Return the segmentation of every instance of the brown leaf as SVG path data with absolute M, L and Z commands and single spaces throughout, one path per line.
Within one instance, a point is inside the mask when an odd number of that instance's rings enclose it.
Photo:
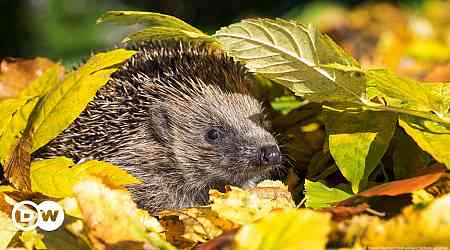
M 200 245 L 195 248 L 197 250 L 220 250 L 220 249 L 224 250 L 229 249 L 233 249 L 233 245 L 234 239 L 235 236 L 238 231 L 239 230 L 235 229 L 226 232 L 219 236 L 207 242 Z
M 371 188 L 365 191 L 358 193 L 358 196 L 370 197 L 375 196 L 384 196 L 382 195 L 391 196 L 395 196 L 399 195 L 413 192 L 417 190 L 422 189 L 432 184 L 438 180 L 445 172 L 445 168 L 435 165 L 434 167 L 430 167 L 425 170 L 423 170 L 421 174 L 416 175 L 415 177 L 394 181 L 385 183 Z
M 450 63 L 446 63 L 448 64 L 438 65 L 434 68 L 427 74 L 423 80 L 425 81 L 436 82 L 449 82 L 450 80 Z
M 365 197 L 367 198 L 377 196 L 397 196 L 414 192 L 414 191 L 425 188 L 430 185 L 437 181 L 446 171 L 444 167 L 440 164 L 436 164 L 420 171 L 413 177 L 405 179 L 389 182 L 369 188 L 368 190 L 361 192 L 354 196 L 338 203 L 337 206 L 351 206 L 351 204 L 360 203 L 361 200 L 366 200 L 361 198 Z
M 11 214 L 13 207 L 13 205 L 12 205 L 7 202 L 8 201 L 6 200 L 11 198 L 7 197 L 5 193 L 1 192 L 0 193 L 0 212 L 3 212 L 9 215 Z
M 191 248 L 197 244 L 205 242 L 214 238 L 220 235 L 224 232 L 238 227 L 238 225 L 228 220 L 222 218 L 214 211 L 207 207 L 199 207 L 195 208 L 189 208 L 172 211 L 163 211 L 158 214 L 159 220 L 165 229 L 165 235 L 168 241 L 179 248 Z
M 343 206 L 339 206 L 327 208 L 319 209 L 318 211 L 326 212 L 331 213 L 333 221 L 338 222 L 351 217 L 355 215 L 360 214 L 366 211 L 369 206 L 367 203 L 363 203 L 353 207 Z
M 6 165 L 4 168 L 4 175 L 7 180 L 16 188 L 22 191 L 31 192 L 30 166 L 31 162 L 31 136 L 29 127 L 29 123 L 26 129 L 25 128 L 24 136 L 22 136 L 13 150 L 12 154 L 8 160 Z
M 438 181 L 426 188 L 426 191 L 431 194 L 435 197 L 439 197 L 444 195 L 448 193 L 450 193 L 450 173 L 447 173 L 441 177 Z
M 33 59 L 26 59 L 4 58 L 0 63 L 0 100 L 16 96 L 22 90 L 31 82 L 35 79 L 42 75 L 46 70 L 55 65 L 55 63 L 48 59 L 38 57 Z

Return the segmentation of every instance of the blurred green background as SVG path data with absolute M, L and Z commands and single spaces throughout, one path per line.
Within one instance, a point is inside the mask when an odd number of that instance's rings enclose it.
M 311 13 L 303 13 L 304 9 L 312 4 L 317 4 L 317 1 L 271 0 L 232 0 L 222 1 L 200 0 L 65 0 L 0 0 L 0 19 L 2 23 L 0 45 L 0 57 L 20 57 L 29 58 L 37 56 L 44 56 L 68 65 L 80 62 L 80 60 L 96 50 L 112 47 L 120 41 L 120 37 L 126 32 L 125 28 L 120 28 L 107 25 L 96 25 L 95 21 L 99 15 L 108 10 L 135 10 L 159 12 L 176 16 L 206 31 L 211 33 L 221 27 L 243 18 L 259 16 L 268 17 L 280 17 L 306 15 Z M 352 7 L 366 3 L 366 1 L 348 1 L 335 1 L 327 4 L 333 4 L 337 6 Z M 414 6 L 422 1 L 389 1 L 395 4 Z

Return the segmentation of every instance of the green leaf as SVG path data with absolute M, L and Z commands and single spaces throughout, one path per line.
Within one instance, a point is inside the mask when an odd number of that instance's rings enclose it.
M 366 186 L 370 173 L 376 168 L 387 149 L 396 127 L 397 117 L 396 113 L 386 112 L 365 111 L 359 112 L 340 112 L 329 109 L 324 111 L 324 119 L 326 130 L 329 136 L 329 144 L 330 152 L 343 176 L 351 182 L 353 192 L 356 193 L 362 188 Z
M 11 218 L 5 213 L 0 211 L 0 249 L 7 249 L 8 246 L 10 242 L 13 238 L 17 232 L 16 228 L 13 224 Z
M 179 39 L 200 40 L 215 43 L 215 40 L 210 36 L 204 33 L 198 29 L 175 17 L 158 13 L 133 11 L 109 11 L 100 17 L 96 22 L 99 23 L 108 22 L 121 25 L 143 24 L 146 28 L 130 35 L 121 41 L 125 43 L 131 41 L 135 42 L 156 39 L 160 40 L 165 39 Z
M 282 113 L 283 115 L 287 114 L 291 111 L 302 106 L 302 102 L 299 100 L 294 96 L 280 96 L 282 97 L 278 97 L 274 100 L 271 103 L 272 108 L 277 111 Z
M 399 120 L 399 124 L 405 131 L 422 149 L 428 153 L 435 159 L 439 162 L 444 163 L 449 170 L 450 168 L 450 127 L 431 121 L 412 116 L 402 115 Z
M 324 184 L 320 182 L 313 182 L 306 179 L 304 184 L 306 201 L 305 206 L 308 208 L 323 208 L 328 207 L 336 203 L 346 199 L 352 196 L 354 194 L 349 193 L 337 188 L 329 188 Z
M 90 175 L 101 176 L 106 179 L 111 183 L 115 185 L 119 185 L 138 184 L 140 181 L 123 170 L 116 166 L 109 163 L 93 160 L 80 164 L 74 164 L 71 159 L 63 157 L 58 157 L 53 159 L 36 161 L 32 162 L 31 167 L 31 181 L 32 191 L 41 193 L 51 197 L 60 198 L 71 196 L 73 195 L 73 186 L 85 177 Z
M 97 23 L 103 23 L 107 22 L 122 25 L 145 24 L 143 25 L 147 26 L 158 26 L 172 28 L 189 31 L 196 33 L 204 34 L 200 30 L 177 18 L 172 16 L 158 13 L 151 12 L 131 11 L 108 11 L 99 18 L 97 19 Z
M 431 111 L 435 113 L 440 118 L 450 122 L 450 118 L 448 118 L 448 113 L 450 105 L 450 83 L 422 83 L 409 79 L 400 77 L 386 70 L 369 70 L 365 72 L 368 82 L 368 92 L 371 98 L 375 96 L 383 97 L 389 107 L 405 109 L 427 113 Z
M 450 118 L 448 114 L 450 103 L 450 83 L 432 83 L 426 84 L 400 77 L 385 70 L 363 70 L 355 60 L 347 54 L 328 37 L 319 33 L 311 26 L 307 28 L 298 23 L 279 19 L 275 20 L 265 19 L 248 19 L 223 28 L 214 35 L 230 55 L 244 62 L 250 70 L 286 86 L 296 94 L 316 102 L 344 102 L 362 105 L 367 109 L 377 111 L 387 111 L 412 115 L 450 124 Z M 385 101 L 387 105 L 368 101 L 377 96 Z M 434 112 L 434 116 L 430 111 Z
M 273 212 L 255 223 L 243 226 L 239 231 L 235 237 L 236 249 L 255 250 L 307 250 L 313 249 L 317 250 L 324 249 L 328 240 L 327 236 L 330 231 L 330 214 L 316 212 L 304 209 L 300 210 L 292 209 L 287 209 L 289 210 Z
M 248 19 L 223 28 L 214 35 L 230 55 L 244 62 L 250 70 L 284 85 L 292 90 L 296 94 L 316 102 L 331 101 L 363 103 L 367 101 L 365 97 L 366 90 L 364 74 L 354 74 L 354 71 L 361 71 L 359 64 L 347 54 L 328 37 L 319 33 L 311 26 L 307 28 L 298 23 L 279 19 L 275 20 L 265 19 Z M 321 67 L 332 63 L 335 67 Z
M 420 169 L 432 163 L 433 159 L 416 144 L 412 138 L 407 135 L 401 129 L 397 129 L 393 138 L 392 143 L 392 147 L 393 151 L 392 155 L 393 165 L 393 170 L 395 179 L 402 179 L 410 177 Z
M 64 81 L 45 95 L 33 115 L 31 128 L 32 130 L 32 153 L 54 138 L 72 123 L 94 97 L 96 93 L 109 79 L 110 74 L 117 70 L 119 64 L 131 57 L 136 52 L 122 49 L 119 49 L 104 53 L 100 53 L 94 56 L 85 64 L 75 71 L 67 75 Z
M 31 230 L 33 231 L 26 231 L 21 233 L 19 237 L 20 240 L 23 244 L 26 249 L 48 249 L 44 242 L 42 241 L 44 237 L 43 235 L 36 230 Z
M 448 117 L 448 112 L 450 112 L 449 107 L 450 109 L 450 83 L 448 82 L 446 83 L 423 83 L 426 87 L 427 90 L 429 90 L 431 96 L 436 96 L 439 100 L 435 103 L 433 103 L 433 111 L 435 111 L 439 117 L 446 116 Z
M 152 27 L 141 30 L 126 37 L 122 42 L 126 43 L 132 41 L 142 41 L 149 40 L 176 39 L 180 40 L 182 39 L 189 38 L 189 40 L 196 40 L 196 39 L 204 41 L 214 42 L 215 40 L 210 36 L 203 33 L 199 33 L 180 29 L 168 27 Z

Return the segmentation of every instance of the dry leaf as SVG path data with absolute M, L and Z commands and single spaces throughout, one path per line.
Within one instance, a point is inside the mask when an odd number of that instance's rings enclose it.
M 55 65 L 55 63 L 48 59 L 38 57 L 34 59 L 21 59 L 7 58 L 3 59 L 0 63 L 0 100 L 8 98 L 17 96 L 25 87 L 35 79 L 42 75 L 45 71 Z

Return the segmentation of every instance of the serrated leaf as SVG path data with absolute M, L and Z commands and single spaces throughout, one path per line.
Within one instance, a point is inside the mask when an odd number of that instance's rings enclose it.
M 31 163 L 31 181 L 32 191 L 41 193 L 48 196 L 58 198 L 68 197 L 73 195 L 73 186 L 88 175 L 100 176 L 107 180 L 110 183 L 114 185 L 121 186 L 131 184 L 138 184 L 140 181 L 123 170 L 116 166 L 109 163 L 93 160 L 78 164 L 74 164 L 71 159 L 63 157 L 57 157 L 52 159 L 35 161 Z
M 147 26 L 157 26 L 180 29 L 193 32 L 203 34 L 200 30 L 177 18 L 172 16 L 158 13 L 151 12 L 131 11 L 108 11 L 99 18 L 97 19 L 97 23 L 103 23 L 107 22 L 122 25 L 145 24 L 143 25 Z
M 432 107 L 436 109 L 432 109 L 441 117 L 442 116 L 448 116 L 448 112 L 450 112 L 449 107 L 450 109 L 450 82 L 445 82 L 447 83 L 441 82 L 443 83 L 423 83 L 426 87 L 426 88 L 430 93 L 431 96 L 436 96 L 439 100 L 434 103 L 433 103 Z
M 343 70 L 338 67 L 321 67 L 321 65 L 333 64 L 347 66 L 354 69 L 360 70 L 359 65 L 353 58 L 348 55 L 328 37 L 319 33 L 311 26 L 307 28 L 298 23 L 279 19 L 275 20 L 267 19 L 247 19 L 223 28 L 214 35 L 230 55 L 244 62 L 250 70 L 284 85 L 291 89 L 296 94 L 317 102 L 330 101 L 365 103 L 365 81 L 362 74 L 355 75 L 347 70 Z
M 441 118 L 446 116 L 449 111 L 450 103 L 450 83 L 423 83 L 398 76 L 387 70 L 369 70 L 365 72 L 368 82 L 368 91 L 372 97 L 375 96 L 383 97 L 389 106 L 397 108 L 408 109 L 424 112 L 428 112 L 433 111 Z
M 181 40 L 187 38 L 190 40 L 196 40 L 196 39 L 204 41 L 214 42 L 214 39 L 210 36 L 203 33 L 194 32 L 175 28 L 167 27 L 150 27 L 152 28 L 147 28 L 127 36 L 122 42 L 126 43 L 127 42 L 132 41 L 136 42 L 148 40 L 159 40 L 168 39 Z
M 308 208 L 325 208 L 331 206 L 335 203 L 350 198 L 353 194 L 349 193 L 337 188 L 329 188 L 324 184 L 320 182 L 313 182 L 306 179 L 304 184 L 305 190 L 305 195 L 306 201 L 305 206 Z
M 119 64 L 131 57 L 136 52 L 122 49 L 117 49 L 112 51 L 95 55 L 85 64 L 75 71 L 67 75 L 64 81 L 46 95 L 43 98 L 33 115 L 31 128 L 32 132 L 32 152 L 38 149 L 54 138 L 72 123 L 94 97 L 98 89 L 102 87 L 109 79 L 110 74 L 117 70 Z
M 235 237 L 236 249 L 245 250 L 271 250 L 275 249 L 282 250 L 309 250 L 313 249 L 317 250 L 324 249 L 328 240 L 327 236 L 330 231 L 330 215 L 325 213 L 316 212 L 304 209 L 300 210 L 290 209 L 289 210 L 273 212 L 255 223 L 243 226 Z
M 399 120 L 399 124 L 405 131 L 419 146 L 421 148 L 428 153 L 435 159 L 439 162 L 444 163 L 449 170 L 450 168 L 450 127 L 431 121 L 412 116 L 402 115 Z
M 364 187 L 367 183 L 369 174 L 376 168 L 387 149 L 396 127 L 397 117 L 396 113 L 386 112 L 365 111 L 352 113 L 350 112 L 341 112 L 329 110 L 324 110 L 324 121 L 327 132 L 329 136 L 329 144 L 330 152 L 343 176 L 351 182 L 353 192 L 357 193 L 361 187 Z

